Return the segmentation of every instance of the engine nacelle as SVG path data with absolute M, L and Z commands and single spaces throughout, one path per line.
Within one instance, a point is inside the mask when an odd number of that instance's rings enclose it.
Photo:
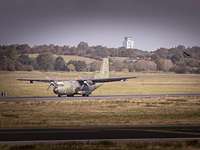
M 91 86 L 95 84 L 90 80 L 86 80 L 88 81 L 84 81 L 84 84 L 88 86 Z

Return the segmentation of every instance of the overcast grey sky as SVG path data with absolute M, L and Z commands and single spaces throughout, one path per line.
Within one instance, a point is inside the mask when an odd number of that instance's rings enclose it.
M 181 44 L 187 46 L 195 46 L 200 45 L 200 0 L 0 0 L 0 44 L 26 43 L 31 45 L 46 44 L 71 45 L 70 46 L 76 45 L 81 41 L 89 42 L 89 45 L 101 45 L 109 47 L 121 47 L 124 36 L 132 36 L 135 41 L 135 47 L 144 50 L 154 50 L 157 48 L 164 47 L 168 48 Z

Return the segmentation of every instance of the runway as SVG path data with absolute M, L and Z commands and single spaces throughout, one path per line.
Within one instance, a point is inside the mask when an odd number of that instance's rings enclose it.
M 58 129 L 54 128 L 44 129 L 35 129 L 37 128 L 29 129 L 0 129 L 0 144 L 8 144 L 30 143 L 54 142 L 64 141 L 68 141 L 91 140 L 145 140 L 165 140 L 165 139 L 169 140 L 184 139 L 182 140 L 191 139 L 200 139 L 200 126 L 169 126 L 163 127 L 155 126 L 153 127 L 126 127 L 118 128 L 120 127 L 110 128 L 96 127 L 88 128 L 66 128 Z
M 0 97 L 0 101 L 7 100 L 5 101 L 12 100 L 79 100 L 83 99 L 92 100 L 109 100 L 122 99 L 139 98 L 158 97 L 180 97 L 182 96 L 195 97 L 193 96 L 198 97 L 200 96 L 200 93 L 173 93 L 169 94 L 140 94 L 122 95 L 92 95 L 88 97 L 77 96 L 71 97 L 64 96 L 60 97 L 54 96 L 24 96 L 18 97 L 12 96 Z

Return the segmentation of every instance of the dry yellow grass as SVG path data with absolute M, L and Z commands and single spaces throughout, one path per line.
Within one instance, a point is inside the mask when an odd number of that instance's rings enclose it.
M 110 93 L 115 94 L 113 93 L 128 94 L 135 94 L 133 93 L 141 94 L 162 93 L 200 93 L 200 75 L 189 74 L 185 74 L 161 73 L 131 73 L 116 73 L 113 75 L 118 76 L 137 76 L 137 78 L 135 79 L 130 80 L 124 83 L 117 82 L 115 83 L 111 83 L 105 84 L 102 88 L 98 90 L 98 94 L 102 94 L 106 93 L 106 94 Z
M 86 150 L 100 150 L 104 149 L 109 150 L 155 150 L 153 149 L 160 150 L 199 150 L 200 148 L 200 140 L 195 140 L 167 141 L 140 141 L 123 141 L 125 140 L 119 141 L 109 141 L 103 140 L 105 141 L 77 141 L 61 143 L 57 143 L 39 144 L 16 145 L 12 144 L 5 144 L 0 145 L 0 149 L 3 150 L 19 150 L 23 149 L 36 150 L 67 150 L 79 150 L 77 149 Z
M 168 73 L 164 74 L 158 73 L 119 73 L 113 72 L 110 76 L 137 76 L 137 78 L 129 80 L 125 82 L 106 83 L 95 91 L 93 94 L 96 95 L 122 94 L 140 94 L 163 93 L 200 93 L 200 75 L 190 74 L 176 74 Z M 6 72 L 0 71 L 0 91 L 7 91 L 9 96 L 45 96 L 54 95 L 52 90 L 47 91 L 48 84 L 40 83 L 29 84 L 28 82 L 17 81 L 16 78 L 35 78 L 44 79 L 48 78 L 61 79 L 67 79 L 92 78 L 94 75 L 94 73 L 88 72 L 42 72 L 36 71 L 28 72 L 24 71 L 14 72 Z
M 8 128 L 17 127 L 72 127 L 95 126 L 125 126 L 148 125 L 160 125 L 183 124 L 200 124 L 200 97 L 177 97 L 179 98 L 171 97 L 160 98 L 135 98 L 116 100 L 100 100 L 96 101 L 92 100 L 78 100 L 48 101 L 42 100 L 31 101 L 27 100 L 7 101 L 0 101 L 0 127 Z
M 10 102 L 0 101 L 0 127 L 54 127 L 89 126 L 111 126 L 116 125 L 129 126 L 145 124 L 200 124 L 200 97 L 182 97 L 174 98 L 166 97 L 164 98 L 134 98 L 130 99 L 128 98 L 109 101 L 105 100 L 93 101 L 87 100 L 72 101 L 74 100 L 60 101 L 8 101 Z M 200 93 L 200 75 L 186 74 L 182 75 L 176 74 L 144 73 L 119 73 L 113 72 L 111 76 L 137 76 L 137 78 L 123 83 L 119 82 L 105 84 L 94 92 L 94 95 L 117 94 L 136 94 L 159 93 Z M 71 72 L 42 72 L 35 71 L 31 72 L 0 72 L 0 90 L 6 90 L 10 96 L 37 96 L 54 95 L 51 90 L 47 91 L 48 84 L 40 83 L 30 84 L 26 82 L 17 81 L 16 78 L 59 78 L 75 79 L 81 77 L 83 78 L 88 77 L 92 77 L 94 73 L 85 72 L 81 73 Z
M 64 58 L 63 59 L 67 62 L 71 60 L 84 61 L 87 63 L 91 63 L 92 62 L 97 61 L 97 60 L 90 58 L 80 56 L 72 55 L 55 55 L 54 53 L 55 58 L 56 57 L 60 56 Z M 35 58 L 39 55 L 37 54 L 30 54 L 28 55 L 32 58 Z

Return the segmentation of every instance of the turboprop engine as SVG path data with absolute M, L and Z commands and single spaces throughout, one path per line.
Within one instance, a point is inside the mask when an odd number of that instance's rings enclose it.
M 82 83 L 79 93 L 80 94 L 83 96 L 89 96 L 96 88 L 100 86 L 101 85 L 97 85 L 90 80 L 86 80 Z

